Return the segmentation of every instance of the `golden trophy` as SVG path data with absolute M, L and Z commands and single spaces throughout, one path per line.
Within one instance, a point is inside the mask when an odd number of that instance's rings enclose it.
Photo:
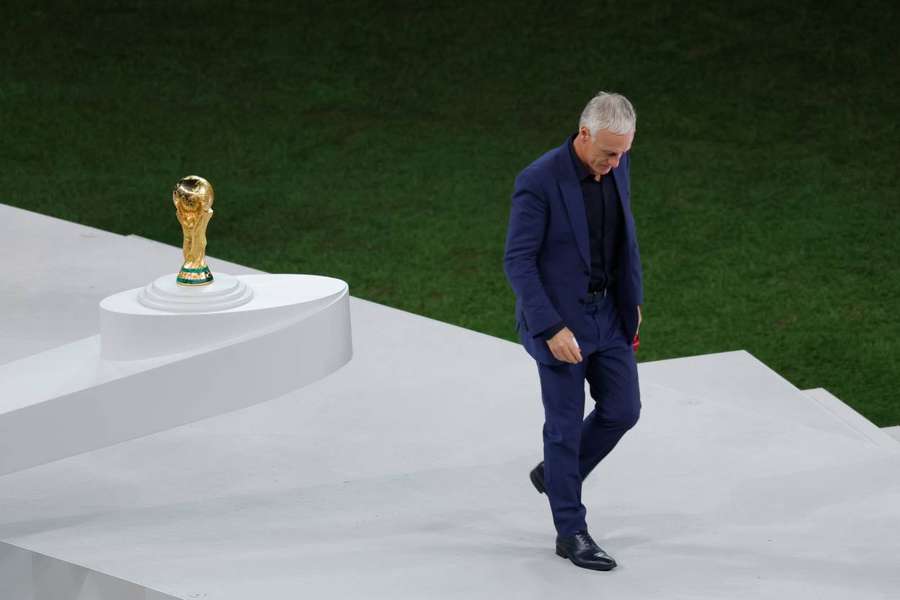
M 213 189 L 210 183 L 202 177 L 192 175 L 183 178 L 176 184 L 172 195 L 176 210 L 177 218 L 182 227 L 183 235 L 183 252 L 184 262 L 177 276 L 177 284 L 184 286 L 196 286 L 209 285 L 214 279 L 205 260 L 205 253 L 207 241 L 206 234 L 207 225 L 213 214 L 212 206 L 214 197 Z

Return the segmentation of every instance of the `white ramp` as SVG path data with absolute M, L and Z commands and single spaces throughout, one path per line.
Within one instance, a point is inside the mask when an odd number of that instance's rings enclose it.
M 361 300 L 351 299 L 355 358 L 344 369 L 302 390 L 263 404 L 0 478 L 0 539 L 7 544 L 181 599 L 312 598 L 536 598 L 582 596 L 628 599 L 889 599 L 900 589 L 900 453 L 846 422 L 743 351 L 643 364 L 640 369 L 644 408 L 640 423 L 587 481 L 584 494 L 593 535 L 621 564 L 611 573 L 585 572 L 554 556 L 552 525 L 546 500 L 529 485 L 527 471 L 540 457 L 542 411 L 535 367 L 517 345 Z M 130 260 L 143 252 L 167 270 L 178 250 L 135 239 L 110 239 Z M 46 218 L 0 207 L 0 223 L 16 218 L 34 243 L 52 245 Z M 101 272 L 93 278 L 85 271 L 80 281 L 55 282 L 77 296 L 87 285 L 98 298 L 110 293 Z M 16 322 L 23 332 L 46 315 L 20 309 Z M 57 222 L 61 235 L 78 235 L 82 228 Z M 8 325 L 9 304 L 0 306 L 0 332 Z M 11 273 L 6 253 L 2 251 L 0 269 Z M 0 347 L 9 360 L 20 357 L 14 349 Z M 60 600 L 96 600 L 76 593 Z M 161 274 L 149 268 L 142 280 Z M 71 341 L 60 335 L 48 345 Z

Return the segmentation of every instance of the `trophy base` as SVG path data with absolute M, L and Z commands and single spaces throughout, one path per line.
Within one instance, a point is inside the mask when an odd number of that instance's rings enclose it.
M 179 313 L 216 312 L 231 309 L 247 303 L 253 298 L 253 290 L 240 279 L 220 272 L 214 281 L 210 281 L 204 284 L 196 284 L 184 285 L 170 275 L 162 276 L 148 285 L 138 293 L 138 301 L 145 307 L 168 312 Z
M 213 282 L 214 278 L 208 267 L 205 265 L 201 268 L 188 268 L 183 266 L 176 277 L 176 281 L 178 285 L 187 286 L 201 286 L 208 285 Z

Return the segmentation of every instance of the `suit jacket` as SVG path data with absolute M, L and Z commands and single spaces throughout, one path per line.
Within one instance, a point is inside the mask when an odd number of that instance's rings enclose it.
M 572 331 L 580 345 L 583 357 L 595 349 L 582 342 L 593 338 L 588 332 L 589 322 L 582 307 L 590 279 L 591 262 L 588 227 L 582 191 L 568 149 L 568 138 L 562 145 L 546 153 L 523 170 L 516 178 L 505 249 L 504 269 L 516 297 L 516 323 L 521 342 L 529 354 L 539 362 L 552 365 L 563 364 L 554 357 L 540 334 L 561 321 Z M 638 328 L 637 306 L 643 303 L 642 272 L 634 221 L 630 206 L 630 156 L 626 153 L 611 172 L 618 191 L 624 218 L 624 232 L 616 263 L 617 278 L 611 290 L 628 341 L 632 340 Z

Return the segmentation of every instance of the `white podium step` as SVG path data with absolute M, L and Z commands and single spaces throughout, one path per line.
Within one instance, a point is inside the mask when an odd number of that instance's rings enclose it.
M 803 391 L 806 395 L 814 399 L 826 410 L 855 431 L 875 444 L 900 452 L 900 446 L 897 442 L 898 438 L 891 435 L 889 429 L 881 429 L 851 407 L 840 400 L 824 388 L 814 388 Z

